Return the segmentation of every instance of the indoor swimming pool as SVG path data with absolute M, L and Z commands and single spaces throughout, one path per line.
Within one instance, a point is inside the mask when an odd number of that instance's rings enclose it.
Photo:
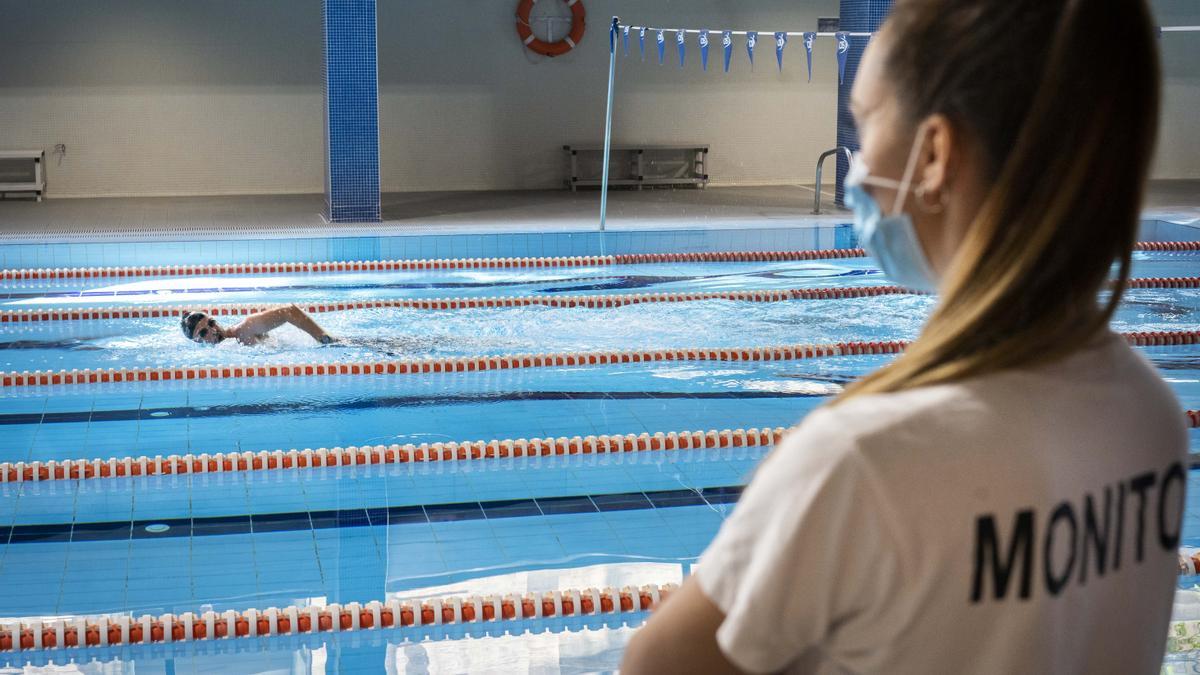
M 759 259 L 443 270 L 21 279 L 0 281 L 0 574 L 5 581 L 0 624 L 17 643 L 0 641 L 0 667 L 95 662 L 151 672 L 263 672 L 588 672 L 613 670 L 645 607 L 688 574 L 776 437 L 855 379 L 893 358 L 888 349 L 916 336 L 935 299 L 895 290 L 866 256 Z M 1200 409 L 1200 251 L 1139 251 L 1133 267 L 1134 283 L 1111 326 L 1135 340 L 1165 377 L 1186 410 Z M 178 315 L 187 308 L 207 308 L 228 324 L 254 307 L 291 303 L 305 307 L 339 342 L 322 346 L 288 326 L 257 347 L 193 345 L 180 334 Z M 1200 547 L 1200 472 L 1192 471 L 1183 544 Z M 61 374 L 110 371 L 144 373 L 142 380 L 68 383 Z M 304 374 L 315 364 L 369 366 L 353 374 Z M 40 385 L 11 377 L 37 371 L 59 373 L 59 384 Z M 289 374 L 247 377 L 231 370 L 285 365 Z M 842 226 L 817 249 L 851 248 Z M 407 611 L 411 626 L 368 631 L 369 624 L 391 625 Z M 421 372 L 380 373 L 375 367 L 391 363 Z M 1192 453 L 1200 453 L 1200 431 L 1191 430 Z M 815 354 L 795 345 L 831 345 Z

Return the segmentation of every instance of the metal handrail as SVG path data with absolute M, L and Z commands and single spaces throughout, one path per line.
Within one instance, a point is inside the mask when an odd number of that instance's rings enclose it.
M 847 146 L 840 146 L 823 152 L 820 156 L 817 163 L 816 172 L 814 204 L 813 214 L 821 214 L 821 189 L 822 183 L 823 163 L 826 158 L 839 152 L 844 153 L 848 164 L 852 161 L 852 152 Z

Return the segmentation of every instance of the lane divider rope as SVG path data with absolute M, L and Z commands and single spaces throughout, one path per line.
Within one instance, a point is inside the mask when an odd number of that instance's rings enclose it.
M 478 460 L 482 459 L 557 456 L 746 447 L 771 447 L 781 439 L 787 429 L 779 427 L 608 435 L 407 444 L 375 445 L 266 451 L 144 456 L 101 459 L 77 459 L 0 463 L 0 483 L 101 479 L 105 478 L 240 472 L 269 470 Z
M 423 310 L 446 310 L 532 306 L 545 306 L 559 308 L 611 308 L 637 304 L 721 300 L 756 302 L 777 302 L 795 300 L 841 299 L 916 293 L 894 285 L 885 286 L 797 288 L 777 290 L 744 291 L 681 292 L 599 295 L 459 297 L 447 298 L 406 298 L 308 303 L 294 303 L 306 312 L 315 313 L 382 308 L 397 308 Z M 177 316 L 181 310 L 202 311 L 215 316 L 245 315 L 292 303 L 202 305 L 161 305 L 122 306 L 0 311 L 0 323 L 109 319 L 156 318 Z
M 688 348 L 591 352 L 543 353 L 350 362 L 279 364 L 255 364 L 107 369 L 80 369 L 49 371 L 0 372 L 0 388 L 31 386 L 253 378 L 423 374 L 573 366 L 577 367 L 665 361 L 777 361 L 838 356 L 895 354 L 903 351 L 909 341 L 854 341 L 820 344 L 781 345 L 760 347 Z M 1133 346 L 1180 346 L 1200 343 L 1200 330 L 1187 331 L 1157 331 L 1122 333 Z
M 568 589 L 554 591 L 443 597 L 415 600 L 396 599 L 358 603 L 298 606 L 192 613 L 133 616 L 125 613 L 52 619 L 22 619 L 0 623 L 0 652 L 194 641 L 356 631 L 436 625 L 493 622 L 651 611 L 678 589 L 675 584 L 650 584 L 637 587 Z
M 1200 277 L 1144 277 L 1128 279 L 1126 288 L 1145 289 L 1177 289 L 1200 288 Z
M 464 624 L 649 611 L 661 604 L 678 587 L 674 584 L 651 584 L 635 587 L 629 586 L 467 596 L 303 606 L 191 613 L 134 616 L 125 613 L 96 616 L 79 616 L 49 620 L 27 619 L 0 623 L 0 652 L 78 647 L 183 642 L 208 640 L 370 630 L 446 624 Z
M 0 623 L 0 651 L 7 652 L 81 647 L 183 642 L 224 639 L 358 631 L 436 625 L 494 622 L 650 611 L 659 606 L 678 588 L 675 584 L 650 584 L 637 587 L 568 589 L 554 591 L 443 597 L 415 600 L 396 599 L 358 603 L 298 606 L 191 613 L 135 616 L 127 613 L 50 619 L 22 619 Z
M 1138 242 L 1135 246 L 1134 251 L 1155 252 L 1183 252 L 1200 251 L 1200 241 L 1174 241 L 1170 242 Z
M 0 463 L 0 483 L 37 482 L 64 480 L 87 480 L 117 477 L 139 477 L 358 466 L 597 454 L 752 447 L 771 447 L 780 441 L 787 428 L 752 428 L 562 437 L 503 439 L 471 441 L 357 446 L 233 452 L 99 458 Z M 1200 428 L 1200 410 L 1184 410 L 1185 420 L 1189 428 Z
M 780 251 L 739 251 L 688 253 L 661 253 L 584 256 L 435 259 L 401 259 L 369 261 L 284 262 L 270 263 L 239 263 L 199 265 L 59 268 L 24 268 L 0 270 L 0 280 L 87 279 L 168 276 L 275 274 L 395 271 L 421 271 L 475 269 L 558 268 L 656 263 L 798 261 L 866 257 L 865 251 L 860 248 Z
M 907 341 L 867 341 L 760 347 L 692 348 L 590 352 L 542 353 L 352 362 L 223 365 L 188 367 L 156 367 L 121 369 L 79 369 L 56 371 L 0 372 L 0 388 L 45 385 L 74 385 L 100 383 L 141 382 L 278 377 L 294 377 L 364 375 L 394 375 L 483 371 L 571 366 L 596 366 L 646 362 L 711 360 L 728 361 L 779 361 L 830 356 L 898 353 L 907 345 Z M 1180 345 L 1184 338 L 1175 338 Z
M 860 248 L 781 251 L 736 251 L 689 253 L 659 253 L 581 256 L 484 258 L 435 259 L 399 259 L 375 261 L 350 261 L 239 263 L 208 265 L 146 266 L 67 268 L 24 268 L 0 269 L 0 280 L 85 279 L 172 276 L 318 273 L 386 271 L 417 271 L 475 269 L 552 268 L 657 263 L 792 261 L 866 257 L 866 252 Z M 1175 252 L 1200 251 L 1200 242 L 1137 242 L 1133 250 L 1152 252 Z
M 722 300 L 753 302 L 776 302 L 796 300 L 844 299 L 918 293 L 895 285 L 854 287 L 813 287 L 772 290 L 739 291 L 682 292 L 630 294 L 556 296 L 504 296 L 436 298 L 407 298 L 305 303 L 294 303 L 309 313 L 318 313 L 381 308 L 397 308 L 421 310 L 445 310 L 542 306 L 561 308 L 611 308 L 637 304 Z M 289 303 L 252 304 L 254 303 L 203 305 L 148 305 L 16 310 L 0 311 L 0 323 L 157 318 L 174 317 L 182 310 L 202 311 L 214 316 L 233 316 L 250 314 L 282 306 Z M 1169 289 L 1200 288 L 1200 277 L 1150 277 L 1129 279 L 1128 287 L 1139 289 Z

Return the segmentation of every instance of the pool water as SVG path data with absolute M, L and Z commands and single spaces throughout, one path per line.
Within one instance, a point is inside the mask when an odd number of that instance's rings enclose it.
M 0 619 L 119 612 L 158 614 L 458 595 L 679 583 L 714 535 L 768 447 L 720 448 L 0 484 L 0 576 L 8 582 L 0 603 Z M 0 389 L 0 463 L 459 441 L 787 427 L 891 356 L 865 355 L 782 361 L 680 361 L 394 376 L 372 375 L 26 387 Z M 194 345 L 184 340 L 173 317 L 0 324 L 0 370 L 13 371 L 436 358 L 454 356 L 912 339 L 935 301 L 924 295 L 893 295 L 833 300 L 663 302 L 602 309 L 539 306 L 444 310 L 381 308 L 318 313 L 315 318 L 341 342 L 323 347 L 289 326 L 258 347 Z M 0 286 L 0 310 L 104 306 L 314 302 L 385 298 L 588 295 L 886 285 L 869 258 L 812 262 L 651 264 L 567 269 L 196 277 L 8 283 Z M 591 672 L 615 669 L 624 643 L 645 615 L 633 613 L 415 629 L 0 655 L 0 665 L 64 663 L 82 654 L 116 666 L 132 661 L 139 670 L 364 672 Z M 1119 331 L 1190 330 L 1200 327 L 1200 290 L 1131 290 L 1112 324 Z M 1143 348 L 1188 409 L 1200 408 L 1200 347 Z M 1200 268 L 1200 254 L 1137 254 L 1134 277 L 1194 276 Z M 1200 546 L 1200 473 L 1192 472 L 1183 543 Z M 1200 432 L 1192 431 L 1192 451 L 1200 453 Z

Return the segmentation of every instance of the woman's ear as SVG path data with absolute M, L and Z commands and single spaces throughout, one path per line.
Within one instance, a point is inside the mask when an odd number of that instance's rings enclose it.
M 951 166 L 956 159 L 957 144 L 960 140 L 950 119 L 942 114 L 936 114 L 927 119 L 923 151 L 918 166 L 916 179 L 914 183 L 926 192 L 936 194 L 945 190 L 948 186 L 949 178 L 952 174 Z

